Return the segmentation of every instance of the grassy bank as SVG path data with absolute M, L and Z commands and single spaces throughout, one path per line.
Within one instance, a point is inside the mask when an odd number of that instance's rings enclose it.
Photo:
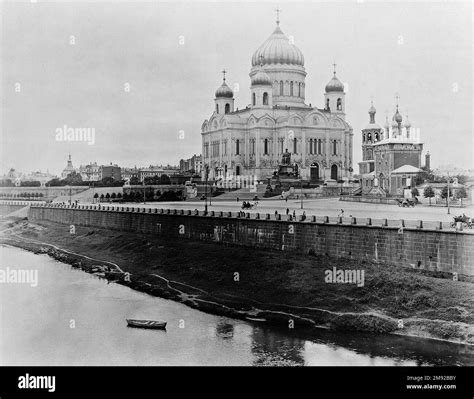
M 388 333 L 440 339 L 460 343 L 474 344 L 474 287 L 473 283 L 454 281 L 433 273 L 378 264 L 369 260 L 337 259 L 325 256 L 275 252 L 260 249 L 231 246 L 208 242 L 169 239 L 155 236 L 76 226 L 75 235 L 70 234 L 68 226 L 48 222 L 33 224 L 23 220 L 2 221 L 2 242 L 37 252 L 43 252 L 74 266 L 151 294 L 179 301 L 204 311 L 240 318 L 250 318 L 294 327 L 309 326 L 331 329 Z M 364 270 L 364 286 L 325 283 L 325 270 L 340 269 Z M 129 279 L 123 272 L 130 273 Z

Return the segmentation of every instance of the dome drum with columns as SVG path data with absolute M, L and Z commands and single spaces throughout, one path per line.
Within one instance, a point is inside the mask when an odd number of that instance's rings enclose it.
M 350 178 L 352 170 L 352 128 L 345 120 L 345 99 L 344 86 L 337 78 L 335 74 L 326 87 L 322 108 L 308 106 L 305 101 L 306 95 L 304 58 L 302 53 L 288 38 L 282 31 L 277 20 L 277 27 L 270 36 L 254 53 L 251 61 L 250 80 L 250 101 L 243 99 L 249 106 L 240 110 L 234 110 L 234 94 L 225 81 L 225 70 L 223 84 L 216 90 L 214 114 L 202 124 L 202 143 L 203 165 L 209 169 L 209 179 L 232 179 L 236 176 L 251 175 L 260 180 L 271 177 L 281 161 L 283 153 L 288 149 L 291 154 L 291 161 L 297 164 L 301 177 L 310 181 L 337 180 Z

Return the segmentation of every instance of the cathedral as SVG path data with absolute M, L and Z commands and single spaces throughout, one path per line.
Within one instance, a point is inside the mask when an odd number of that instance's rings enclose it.
M 323 108 L 312 107 L 305 102 L 306 92 L 304 58 L 302 53 L 281 30 L 279 21 L 277 17 L 276 28 L 267 40 L 256 50 L 251 59 L 250 80 L 250 104 L 243 109 L 234 109 L 234 91 L 227 85 L 224 71 L 223 83 L 215 93 L 215 107 L 211 117 L 202 123 L 202 132 L 203 178 L 207 174 L 207 178 L 224 181 L 246 176 L 260 181 L 272 176 L 277 169 L 286 151 L 291 152 L 291 163 L 298 168 L 300 178 L 314 182 L 343 180 L 351 177 L 352 171 L 353 135 L 352 127 L 345 120 L 345 93 L 343 83 L 337 78 L 335 70 L 332 78 L 325 87 Z

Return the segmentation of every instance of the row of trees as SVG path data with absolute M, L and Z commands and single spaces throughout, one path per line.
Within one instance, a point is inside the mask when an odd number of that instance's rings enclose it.
M 123 195 L 120 193 L 112 193 L 100 194 L 100 196 L 97 192 L 94 196 L 95 200 L 100 200 L 100 202 L 115 202 L 119 201 L 130 202 L 142 202 L 144 199 L 143 191 L 132 191 L 129 193 L 124 193 Z M 162 193 L 159 191 L 154 192 L 153 190 L 145 190 L 145 201 L 178 201 L 183 200 L 183 194 L 180 190 L 172 191 L 165 191 Z
M 465 187 L 461 187 L 457 188 L 449 188 L 449 199 L 459 199 L 462 206 L 462 200 L 467 197 L 467 193 Z M 429 204 L 431 207 L 431 198 L 435 197 L 436 193 L 432 186 L 426 186 L 423 192 L 423 196 L 426 198 L 429 198 Z M 442 199 L 448 200 L 448 187 L 447 185 L 442 188 L 440 195 Z M 415 187 L 412 191 L 412 194 L 415 196 L 419 195 L 418 191 Z
M 169 176 L 165 174 L 159 176 L 156 175 L 151 177 L 145 177 L 144 180 L 144 184 L 147 185 L 167 185 L 171 184 L 171 180 Z M 143 183 L 135 176 L 130 179 L 130 185 L 140 185 Z
M 46 186 L 50 187 L 67 186 L 83 186 L 106 187 L 120 187 L 124 185 L 125 181 L 123 180 L 116 180 L 111 177 L 106 177 L 98 181 L 91 182 L 89 181 L 83 181 L 82 176 L 76 172 L 71 172 L 67 177 L 63 179 L 55 178 L 47 182 Z
M 39 192 L 32 193 L 24 192 L 22 193 L 0 193 L 0 198 L 39 198 L 44 197 L 43 193 L 37 193 Z
M 421 169 L 422 171 L 417 174 L 415 178 L 415 184 L 420 185 L 424 183 L 446 183 L 448 178 L 447 176 L 435 174 L 432 170 L 426 168 L 424 165 Z M 450 176 L 450 179 L 456 178 L 459 184 L 465 184 L 468 178 L 468 177 L 464 175 L 458 174 L 459 175 Z

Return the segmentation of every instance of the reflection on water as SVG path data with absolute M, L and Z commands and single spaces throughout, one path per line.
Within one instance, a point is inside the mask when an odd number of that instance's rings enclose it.
M 0 284 L 0 365 L 415 365 L 474 364 L 473 350 L 469 347 L 428 340 L 324 331 L 279 329 L 258 323 L 251 323 L 207 314 L 174 302 L 149 296 L 116 284 L 112 284 L 58 262 L 44 255 L 36 255 L 16 248 L 0 247 L 1 269 L 38 269 L 39 282 L 37 288 L 19 284 Z M 167 331 L 135 329 L 126 327 L 126 318 L 144 318 L 167 320 Z

